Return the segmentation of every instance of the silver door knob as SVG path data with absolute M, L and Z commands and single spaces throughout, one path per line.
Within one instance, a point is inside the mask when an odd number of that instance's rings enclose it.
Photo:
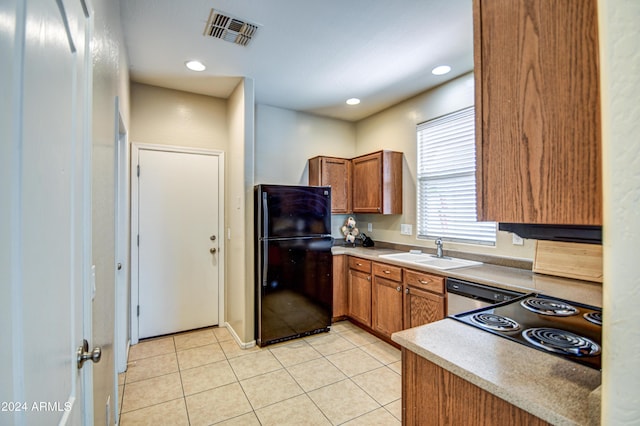
M 84 338 L 82 346 L 78 347 L 77 354 L 77 368 L 81 369 L 85 361 L 90 360 L 95 363 L 99 362 L 101 358 L 101 353 L 102 351 L 100 347 L 96 347 L 89 353 L 89 347 L 88 342 Z
M 210 253 L 212 254 L 216 253 L 217 249 L 215 248 L 210 248 Z

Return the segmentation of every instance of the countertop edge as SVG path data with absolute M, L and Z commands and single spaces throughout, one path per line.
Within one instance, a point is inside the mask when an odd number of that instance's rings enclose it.
M 392 340 L 403 347 L 488 392 L 554 425 L 588 425 L 594 423 L 592 416 L 600 411 L 599 400 L 590 397 L 591 393 L 597 392 L 600 385 L 600 372 L 544 353 L 538 354 L 536 350 L 518 344 L 477 330 L 448 318 L 437 322 L 392 334 Z M 453 362 L 443 355 L 448 352 L 452 354 L 450 344 L 438 342 L 438 332 L 445 330 L 458 329 L 458 326 L 468 336 L 474 336 L 479 332 L 483 342 L 487 340 L 487 347 L 498 345 L 508 352 L 514 352 L 514 358 L 523 353 L 533 365 L 538 357 L 564 372 L 576 372 L 576 382 L 584 387 L 588 387 L 581 381 L 589 384 L 592 389 L 584 389 L 571 382 L 572 387 L 580 390 L 584 398 L 578 398 L 573 395 L 553 406 L 552 402 L 536 393 L 532 396 L 527 396 L 527 390 L 512 383 L 507 386 L 494 382 L 487 377 L 492 373 L 484 374 L 477 364 L 460 357 Z
M 371 248 L 334 246 L 331 251 L 335 255 L 344 255 L 360 257 L 365 259 L 389 264 L 442 276 L 456 278 L 490 286 L 526 293 L 541 293 L 576 302 L 598 307 L 602 307 L 602 284 L 593 282 L 558 277 L 535 273 L 530 270 L 519 269 L 511 267 L 488 264 L 445 270 L 410 263 L 387 258 L 380 258 L 380 255 L 403 252 L 398 250 L 382 248 Z

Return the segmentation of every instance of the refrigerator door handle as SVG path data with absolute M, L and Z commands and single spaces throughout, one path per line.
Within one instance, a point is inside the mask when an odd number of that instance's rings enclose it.
M 262 225 L 263 227 L 262 231 L 263 245 L 262 262 L 263 260 L 262 277 L 262 286 L 265 287 L 267 286 L 267 278 L 269 258 L 268 249 L 268 243 L 267 239 L 268 235 L 268 217 L 269 215 L 267 193 L 263 191 L 262 196 L 262 217 L 263 221 Z
M 265 287 L 267 286 L 267 282 L 268 266 L 269 262 L 268 249 L 268 242 L 267 240 L 263 240 L 263 252 L 262 259 L 263 263 L 262 274 L 262 286 Z
M 263 191 L 262 196 L 262 228 L 263 228 L 260 236 L 264 239 L 268 238 L 268 227 L 269 213 L 268 206 L 267 193 Z

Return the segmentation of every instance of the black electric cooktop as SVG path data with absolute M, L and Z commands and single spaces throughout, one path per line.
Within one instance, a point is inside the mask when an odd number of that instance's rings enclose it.
M 601 369 L 601 344 L 602 312 L 600 308 L 548 296 L 532 293 L 499 304 L 449 316 L 454 319 L 502 337 L 555 356 L 559 356 L 595 369 Z

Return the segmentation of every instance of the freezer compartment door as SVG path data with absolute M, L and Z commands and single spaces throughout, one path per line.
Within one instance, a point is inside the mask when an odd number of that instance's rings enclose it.
M 312 238 L 277 240 L 266 240 L 262 242 L 259 257 L 260 264 L 257 270 L 257 337 L 258 343 L 262 345 L 300 335 L 312 334 L 316 330 L 330 327 L 332 311 L 332 257 L 331 250 L 332 238 Z
M 257 234 L 259 238 L 285 238 L 316 235 L 331 235 L 331 192 L 330 187 L 319 187 L 272 185 L 257 185 L 256 190 L 256 214 Z

